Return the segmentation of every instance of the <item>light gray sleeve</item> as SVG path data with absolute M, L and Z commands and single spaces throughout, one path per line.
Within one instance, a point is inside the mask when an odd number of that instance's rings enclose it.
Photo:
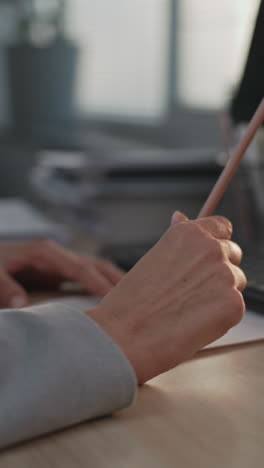
M 135 396 L 137 386 L 134 371 L 120 349 L 115 344 L 94 321 L 72 306 L 58 303 L 51 303 L 17 311 L 7 310 L 0 312 L 0 448 L 86 420 L 110 414 L 131 404 Z

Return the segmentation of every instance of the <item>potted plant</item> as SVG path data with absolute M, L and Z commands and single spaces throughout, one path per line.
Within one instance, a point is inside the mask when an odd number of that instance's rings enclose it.
M 16 25 L 15 40 L 7 48 L 7 59 L 8 79 L 10 91 L 11 115 L 14 129 L 18 133 L 45 134 L 56 127 L 62 127 L 73 119 L 74 111 L 73 98 L 74 82 L 78 52 L 77 46 L 64 35 L 64 21 L 66 5 L 65 0 L 0 0 L 0 3 L 4 3 L 13 9 Z

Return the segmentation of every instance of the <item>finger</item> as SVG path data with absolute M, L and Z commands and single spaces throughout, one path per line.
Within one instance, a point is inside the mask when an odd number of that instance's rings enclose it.
M 230 239 L 232 235 L 232 225 L 230 221 L 226 218 L 221 216 L 214 216 L 206 218 L 201 218 L 195 221 L 198 225 L 207 231 L 214 237 L 217 239 Z
M 0 271 L 0 303 L 2 307 L 19 308 L 26 306 L 28 303 L 28 297 L 24 289 L 14 280 L 2 269 Z
M 235 287 L 241 292 L 246 288 L 247 284 L 247 280 L 245 275 L 243 271 L 238 267 L 232 264 L 230 266 L 231 270 L 232 269 L 235 280 Z
M 94 261 L 94 265 L 98 271 L 102 274 L 114 285 L 116 285 L 123 277 L 125 273 L 125 272 L 110 262 L 104 260 L 96 259 Z
M 224 240 L 220 240 L 220 244 L 223 251 L 227 259 L 233 264 L 237 266 L 239 266 L 241 262 L 243 254 L 241 248 L 235 243 L 231 241 Z
M 179 211 L 175 211 L 172 216 L 171 221 L 171 226 L 180 222 L 183 222 L 188 220 L 188 219 L 183 213 Z
M 92 294 L 99 296 L 104 296 L 114 287 L 111 281 L 105 277 L 102 273 L 98 271 L 96 267 L 89 266 L 88 269 L 84 264 L 79 272 L 78 278 L 70 278 L 75 281 L 77 280 L 86 290 Z
M 63 248 L 52 242 L 42 242 L 42 244 L 38 243 L 35 246 L 34 251 L 31 255 L 31 266 L 36 268 L 39 271 L 58 275 L 63 280 L 67 280 L 77 282 L 83 286 L 90 293 L 102 296 L 108 293 L 113 286 L 109 280 L 94 267 L 93 261 L 89 262 L 81 257 Z
M 12 275 L 15 280 L 27 290 L 27 288 L 39 288 L 43 289 L 58 288 L 61 282 L 61 277 L 57 274 L 53 274 L 50 272 L 40 272 L 35 269 L 31 268 L 25 268 Z

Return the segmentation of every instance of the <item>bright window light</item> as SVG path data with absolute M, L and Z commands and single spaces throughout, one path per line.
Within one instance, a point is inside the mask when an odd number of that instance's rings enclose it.
M 144 118 L 158 117 L 162 114 L 166 106 L 168 62 L 168 0 L 72 0 L 68 2 L 67 24 L 68 33 L 80 44 L 80 55 L 77 94 L 79 112 L 111 115 L 140 116 Z
M 260 0 L 223 0 L 219 1 L 205 0 L 179 0 L 179 5 L 177 21 L 178 25 L 177 42 L 175 53 L 177 66 L 176 97 L 186 106 L 211 109 L 223 107 L 231 95 L 240 78 L 247 54 L 251 36 Z

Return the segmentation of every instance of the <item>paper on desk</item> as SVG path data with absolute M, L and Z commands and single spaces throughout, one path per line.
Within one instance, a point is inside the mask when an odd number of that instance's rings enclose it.
M 237 325 L 228 331 L 228 333 L 219 339 L 208 345 L 204 349 L 226 346 L 245 343 L 259 340 L 264 339 L 264 310 L 262 315 L 261 314 L 248 310 L 245 315 L 242 321 Z
M 6 198 L 0 200 L 0 241 L 12 241 L 27 240 L 39 238 L 48 238 L 56 240 L 57 242 L 65 244 L 71 237 L 70 232 L 65 228 L 51 221 L 31 204 L 23 199 L 17 198 Z

